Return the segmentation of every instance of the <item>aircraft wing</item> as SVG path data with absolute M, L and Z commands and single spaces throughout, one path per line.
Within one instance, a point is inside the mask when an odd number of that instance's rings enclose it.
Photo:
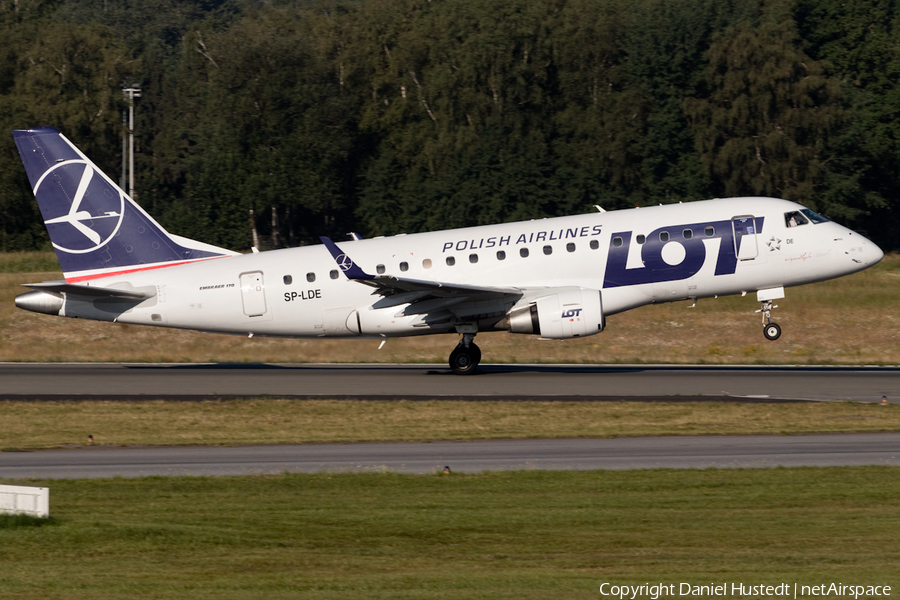
M 523 293 L 522 289 L 511 287 L 490 287 L 403 278 L 390 275 L 372 275 L 365 272 L 328 237 L 319 237 L 332 255 L 343 272 L 350 279 L 375 288 L 383 296 L 398 296 L 396 304 L 420 301 L 429 298 L 444 298 L 450 300 L 484 301 L 508 297 L 521 297 Z M 379 306 L 387 305 L 383 301 L 378 303 Z
M 101 297 L 127 299 L 141 300 L 153 297 L 153 293 L 135 291 L 112 288 L 71 284 L 61 281 L 49 281 L 49 282 L 26 284 L 21 284 L 25 287 L 54 294 L 67 293 L 90 297 Z

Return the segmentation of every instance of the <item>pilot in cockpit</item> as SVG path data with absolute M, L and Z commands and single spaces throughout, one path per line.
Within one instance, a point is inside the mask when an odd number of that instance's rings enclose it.
M 785 213 L 785 221 L 788 228 L 796 227 L 802 225 L 808 224 L 809 221 L 798 211 L 793 211 L 791 212 Z

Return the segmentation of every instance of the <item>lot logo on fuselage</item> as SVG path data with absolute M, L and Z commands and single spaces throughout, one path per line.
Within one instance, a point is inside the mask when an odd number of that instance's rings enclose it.
M 349 256 L 345 254 L 341 254 L 336 258 L 336 262 L 343 272 L 347 272 L 353 267 L 353 263 Z
M 121 226 L 125 203 L 122 193 L 94 170 L 85 160 L 72 160 L 54 166 L 45 173 L 38 182 L 34 191 L 54 247 L 62 251 L 73 254 L 84 254 L 102 247 L 115 235 Z
M 762 232 L 764 217 L 756 217 L 752 219 L 713 221 L 661 227 L 646 235 L 646 240 L 640 247 L 641 267 L 627 268 L 628 257 L 632 242 L 633 231 L 612 233 L 603 288 L 683 280 L 695 276 L 707 260 L 707 245 L 718 239 L 719 243 L 714 275 L 734 274 L 736 268 L 741 241 L 744 236 Z M 735 239 L 735 230 L 739 235 Z

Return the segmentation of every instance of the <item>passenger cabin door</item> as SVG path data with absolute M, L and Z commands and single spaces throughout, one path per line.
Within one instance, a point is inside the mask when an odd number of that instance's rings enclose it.
M 245 315 L 252 317 L 256 317 L 264 315 L 267 309 L 266 304 L 263 274 L 260 270 L 254 272 L 244 273 L 240 275 L 241 288 L 243 307 Z
M 755 218 L 752 216 L 739 216 L 732 219 L 734 235 L 735 252 L 738 259 L 742 261 L 756 259 L 758 255 L 757 234 L 755 227 Z

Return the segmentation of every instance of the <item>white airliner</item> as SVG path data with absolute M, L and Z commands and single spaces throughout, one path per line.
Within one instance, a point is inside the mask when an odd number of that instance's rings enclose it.
M 777 340 L 782 330 L 771 319 L 772 301 L 784 297 L 784 288 L 839 277 L 865 269 L 882 259 L 884 253 L 870 240 L 798 204 L 781 199 L 750 197 L 713 200 L 590 214 L 407 235 L 336 242 L 323 237 L 321 245 L 243 255 L 168 233 L 55 128 L 14 130 L 14 137 L 66 280 L 24 285 L 34 289 L 15 298 L 19 308 L 52 315 L 234 334 L 298 338 L 336 337 L 377 338 L 445 333 L 461 335 L 448 361 L 455 374 L 473 373 L 482 356 L 473 339 L 478 332 L 503 330 L 558 340 L 593 335 L 604 330 L 606 316 L 648 304 L 756 292 L 766 339 Z

